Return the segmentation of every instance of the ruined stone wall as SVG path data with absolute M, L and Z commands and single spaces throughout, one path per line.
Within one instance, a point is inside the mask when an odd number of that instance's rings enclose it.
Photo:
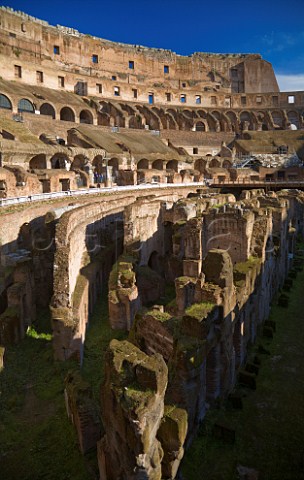
M 158 409 L 164 408 L 164 414 L 157 435 L 164 453 L 156 458 L 151 451 L 143 450 L 142 445 L 146 437 L 142 429 L 138 431 L 136 441 L 132 442 L 131 455 L 120 463 L 120 474 L 126 478 L 141 478 L 129 472 L 129 464 L 139 464 L 140 453 L 145 453 L 145 463 L 140 463 L 147 478 L 176 478 L 184 447 L 191 442 L 206 411 L 215 401 L 228 395 L 232 390 L 237 378 L 242 384 L 250 381 L 253 389 L 255 384 L 255 375 L 249 372 L 250 363 L 245 367 L 249 345 L 255 342 L 258 330 L 269 315 L 270 304 L 275 294 L 282 285 L 290 267 L 295 246 L 294 237 L 303 231 L 303 194 L 271 193 L 267 195 L 258 190 L 245 194 L 239 205 L 239 215 L 244 221 L 231 235 L 237 241 L 237 230 L 245 245 L 242 255 L 235 256 L 234 251 L 228 249 L 220 230 L 213 231 L 219 243 L 216 248 L 207 247 L 202 258 L 202 247 L 200 239 L 204 237 L 204 222 L 208 214 L 203 214 L 203 220 L 196 217 L 202 208 L 200 199 L 188 199 L 193 203 L 196 214 L 188 208 L 186 221 L 175 216 L 176 228 L 171 230 L 174 237 L 178 233 L 180 237 L 179 243 L 173 241 L 169 257 L 180 255 L 179 261 L 183 263 L 191 259 L 202 260 L 202 270 L 192 271 L 192 276 L 183 276 L 176 278 L 176 305 L 170 303 L 164 307 L 156 305 L 147 312 L 143 311 L 136 318 L 128 339 L 138 348 L 123 342 L 116 342 L 110 346 L 106 359 L 106 367 L 112 372 L 115 365 L 115 375 L 110 374 L 102 389 L 103 416 L 106 433 L 100 444 L 98 453 L 101 477 L 111 479 L 117 477 L 116 462 L 106 462 L 106 456 L 117 449 L 118 443 L 124 444 L 128 438 L 115 424 L 114 429 L 108 418 L 125 408 L 126 402 L 133 415 L 144 408 L 146 395 L 145 389 L 151 377 L 147 371 L 141 379 L 142 385 L 136 384 L 136 406 L 128 400 L 130 396 L 134 399 L 134 379 L 127 380 L 130 370 L 123 361 L 130 362 L 130 357 L 139 359 L 142 353 L 147 354 L 152 367 L 154 353 L 161 354 L 168 367 L 168 383 L 164 397 L 159 397 Z M 166 413 L 172 405 L 179 408 L 182 413 L 173 430 L 161 432 L 167 422 Z M 229 210 L 217 212 L 222 226 L 234 224 Z M 155 461 L 154 466 L 163 472 L 155 475 L 148 469 L 152 457 Z M 167 210 L 164 219 L 168 223 L 169 213 L 174 218 L 173 211 Z M 115 388 L 115 400 L 113 393 L 113 381 L 120 388 Z M 125 395 L 116 396 L 124 387 Z M 175 442 L 176 448 L 173 454 L 171 445 Z M 185 203 L 182 209 L 186 214 Z
M 235 92 L 246 92 L 248 83 L 248 91 L 277 92 L 278 88 L 272 67 L 257 54 L 218 54 L 196 53 L 188 57 L 184 57 L 167 50 L 149 48 L 112 42 L 81 34 L 75 29 L 63 27 L 53 27 L 44 22 L 20 13 L 15 13 L 4 8 L 1 11 L 1 38 L 4 46 L 1 63 L 8 80 L 15 80 L 14 64 L 22 67 L 22 81 L 34 85 L 38 82 L 49 88 L 58 89 L 58 76 L 64 77 L 64 88 L 70 91 L 85 88 L 81 94 L 114 97 L 114 86 L 123 90 L 123 99 L 132 101 L 135 97 L 138 101 L 147 103 L 149 94 L 153 93 L 155 103 L 171 103 L 172 99 L 168 101 L 166 93 L 176 96 L 175 102 L 180 102 L 180 95 L 192 94 L 192 98 L 187 100 L 193 106 L 197 101 L 197 96 L 204 92 L 222 91 L 226 93 Z M 253 73 L 258 90 L 253 90 L 249 80 Z M 37 74 L 37 70 L 43 72 L 43 78 Z M 15 59 L 12 65 L 11 58 Z
M 54 346 L 56 358 L 64 359 L 75 353 L 81 357 L 86 324 L 88 320 L 90 303 L 88 299 L 88 293 L 81 293 L 75 297 L 79 275 L 85 265 L 95 261 L 95 257 L 102 251 L 102 246 L 98 241 L 98 233 L 109 226 L 103 226 L 103 219 L 110 219 L 113 225 L 113 233 L 115 237 L 115 221 L 121 221 L 123 210 L 134 202 L 134 193 L 131 192 L 112 200 L 110 204 L 103 202 L 96 201 L 87 205 L 66 213 L 60 218 L 56 230 L 56 251 L 54 261 L 54 292 L 52 302 L 52 313 L 54 336 Z M 173 190 L 165 191 L 159 189 L 156 194 L 164 201 L 176 200 L 179 195 L 183 195 L 184 189 L 177 193 Z M 139 221 L 148 221 L 147 212 L 144 208 L 139 216 L 140 210 L 134 210 L 134 215 L 127 224 L 132 227 L 133 223 L 136 230 Z M 149 229 L 149 235 L 157 233 L 160 222 L 155 220 L 152 224 L 153 232 Z M 151 218 L 160 212 L 160 205 L 158 201 L 157 207 Z M 74 300 L 77 296 L 77 309 L 73 310 Z M 143 205 L 151 210 L 151 206 L 143 200 Z M 113 263 L 120 252 L 118 250 L 114 255 Z M 97 243 L 96 245 L 93 236 L 97 234 Z M 90 282 L 85 281 L 84 285 L 90 284 L 87 288 L 91 288 Z M 112 244 L 114 245 L 117 240 L 113 237 Z M 94 247 L 92 252 L 92 238 Z

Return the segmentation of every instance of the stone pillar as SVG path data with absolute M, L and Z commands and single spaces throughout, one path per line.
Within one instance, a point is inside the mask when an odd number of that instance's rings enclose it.
M 105 368 L 106 376 L 101 394 L 103 423 L 106 434 L 98 446 L 98 459 L 100 470 L 100 478 L 107 480 L 116 480 L 120 478 L 126 480 L 162 480 L 161 462 L 163 457 L 163 450 L 157 436 L 158 431 L 164 412 L 164 397 L 167 385 L 168 375 L 167 367 L 161 355 L 157 354 L 149 356 L 127 341 L 112 340 L 105 357 Z

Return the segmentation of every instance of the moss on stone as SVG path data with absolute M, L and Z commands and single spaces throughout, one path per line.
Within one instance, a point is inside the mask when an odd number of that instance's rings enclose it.
M 246 275 L 256 267 L 260 265 L 261 264 L 261 260 L 259 257 L 255 257 L 251 256 L 246 262 L 241 262 L 234 265 L 233 273 L 234 283 L 238 282 L 243 281 L 246 279 Z
M 151 309 L 153 310 L 149 310 L 146 315 L 150 315 L 151 316 L 157 320 L 161 322 L 163 322 L 167 321 L 171 319 L 171 315 L 170 314 L 166 312 L 162 312 L 156 309 Z
M 199 303 L 197 303 L 192 305 L 185 310 L 185 315 L 193 317 L 197 319 L 197 320 L 201 320 L 207 317 L 207 315 L 211 312 L 215 305 L 211 303 L 203 302 Z
M 176 284 L 178 288 L 182 288 L 187 284 L 191 282 L 194 283 L 196 283 L 196 279 L 194 277 L 182 276 L 177 278 L 176 279 Z

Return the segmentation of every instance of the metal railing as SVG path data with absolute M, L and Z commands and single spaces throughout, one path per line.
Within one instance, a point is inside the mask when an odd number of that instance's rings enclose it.
M 91 188 L 87 189 L 63 191 L 64 192 L 54 192 L 35 194 L 25 196 L 4 198 L 0 199 L 0 207 L 2 207 L 27 203 L 31 203 L 37 201 L 43 201 L 57 199 L 74 196 L 76 197 L 81 196 L 96 195 L 104 193 L 125 191 L 166 188 L 176 188 L 192 186 L 196 186 L 201 187 L 206 185 L 202 182 L 176 183 L 159 183 L 154 182 L 150 183 L 145 183 L 138 185 L 117 186 L 111 187 Z

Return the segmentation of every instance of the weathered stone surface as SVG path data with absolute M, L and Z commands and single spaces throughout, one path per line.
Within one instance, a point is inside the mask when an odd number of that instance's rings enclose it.
M 161 443 L 164 453 L 164 457 L 162 461 L 162 479 L 175 479 L 179 466 L 184 453 L 184 449 L 183 447 L 187 433 L 187 412 L 183 409 L 172 406 L 165 406 L 164 416 L 160 425 L 157 436 Z
M 120 342 L 113 339 L 106 354 L 106 378 L 102 390 L 102 417 L 106 435 L 99 447 L 100 463 L 103 469 L 100 476 L 109 480 L 115 480 L 121 478 L 128 480 L 138 479 L 161 480 L 161 463 L 163 456 L 163 451 L 160 443 L 157 439 L 157 433 L 164 411 L 164 397 L 168 380 L 167 367 L 159 353 L 149 357 L 128 341 Z
M 228 252 L 224 250 L 216 249 L 211 249 L 204 260 L 203 265 L 203 272 L 204 272 L 206 281 L 212 283 L 216 284 L 222 288 L 228 287 L 232 287 L 233 283 L 233 271 L 231 258 Z
M 136 313 L 139 309 L 141 304 L 136 283 L 136 278 L 132 263 L 123 261 L 118 261 L 113 267 L 110 277 L 109 284 L 108 304 L 109 308 L 109 317 L 112 328 L 130 330 Z
M 82 379 L 78 372 L 69 372 L 65 379 L 65 396 L 66 408 L 68 416 L 71 420 L 75 427 L 77 432 L 80 449 L 83 454 L 87 453 L 91 449 L 96 448 L 97 443 L 100 439 L 101 433 L 101 425 L 97 407 L 92 398 L 92 393 L 90 385 Z

